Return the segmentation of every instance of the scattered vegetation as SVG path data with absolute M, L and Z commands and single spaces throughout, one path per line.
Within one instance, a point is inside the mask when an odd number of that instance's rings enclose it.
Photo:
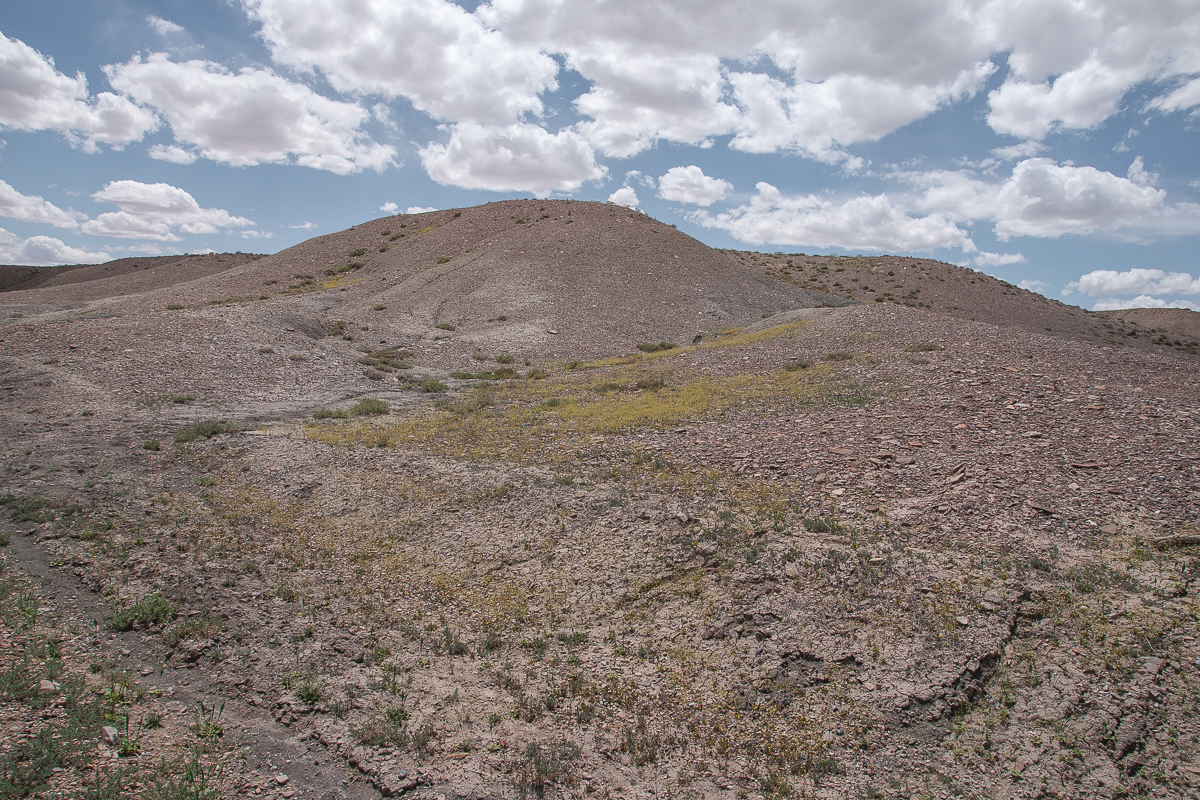
M 117 610 L 109 627 L 115 631 L 127 631 L 142 625 L 163 624 L 171 620 L 175 615 L 177 606 L 156 592 L 146 596 L 135 602 Z
M 211 421 L 203 421 L 178 431 L 174 436 L 174 442 L 178 444 L 193 442 L 199 440 L 208 439 L 220 434 L 240 432 L 244 428 L 236 424 Z
M 374 351 L 359 359 L 358 363 L 382 373 L 388 373 L 411 368 L 412 352 L 406 349 L 385 349 Z
M 349 410 L 349 416 L 371 416 L 386 415 L 390 413 L 390 408 L 386 402 L 375 398 L 363 398 Z

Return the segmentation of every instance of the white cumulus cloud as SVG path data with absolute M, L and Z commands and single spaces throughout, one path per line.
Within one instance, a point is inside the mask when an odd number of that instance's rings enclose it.
M 395 202 L 389 201 L 381 205 L 378 210 L 382 211 L 389 214 L 395 214 L 399 210 L 399 206 Z
M 639 203 L 639 199 L 634 188 L 629 186 L 625 186 L 611 193 L 608 198 L 608 202 L 632 208 L 636 208 Z
M 95 199 L 116 205 L 120 210 L 116 212 L 105 212 L 80 226 L 84 233 L 112 237 L 164 241 L 181 241 L 176 232 L 188 234 L 213 234 L 224 228 L 245 228 L 254 224 L 251 220 L 232 215 L 224 209 L 204 208 L 185 190 L 165 183 L 148 184 L 130 180 L 112 181 L 91 196 Z
M 1166 192 L 1151 186 L 1156 176 L 1147 171 L 1139 158 L 1129 168 L 1129 177 L 1123 177 L 1088 166 L 1061 165 L 1048 158 L 1030 158 L 1016 164 L 1007 179 L 986 181 L 967 171 L 937 171 L 896 174 L 923 192 L 914 203 L 918 208 L 942 213 L 957 221 L 991 220 L 997 237 L 1003 242 L 1021 236 L 1048 238 L 1099 233 L 1107 237 L 1142 242 L 1157 234 L 1184 234 L 1200 232 L 1200 205 L 1189 203 L 1168 204 Z
M 1129 299 L 1102 300 L 1096 303 L 1091 310 L 1098 311 L 1120 310 L 1136 308 L 1173 308 L 1188 309 L 1194 311 L 1200 311 L 1200 306 L 1190 301 L 1180 300 L 1168 301 L 1148 295 L 1142 295 Z
M 961 248 L 967 252 L 974 252 L 976 247 L 967 234 L 941 213 L 914 218 L 884 195 L 859 197 L 839 203 L 812 195 L 786 196 L 770 184 L 761 181 L 757 186 L 758 193 L 748 204 L 714 215 L 704 211 L 693 212 L 692 219 L 705 227 L 725 230 L 740 241 L 752 244 L 772 243 L 788 245 L 899 252 L 930 251 L 942 248 Z
M 262 24 L 261 34 L 276 61 L 300 69 L 319 69 L 334 88 L 346 93 L 374 93 L 389 97 L 405 97 L 418 109 L 444 121 L 502 125 L 518 121 L 525 114 L 542 113 L 541 91 L 556 89 L 557 63 L 539 47 L 517 43 L 484 24 L 479 17 L 446 0 L 267 0 L 241 0 L 248 13 Z
M 150 15 L 146 17 L 147 23 L 160 35 L 165 37 L 173 34 L 182 33 L 185 29 L 176 23 L 154 15 Z
M 72 78 L 57 71 L 51 58 L 46 57 L 23 42 L 0 34 L 0 126 L 23 131 L 52 130 L 64 134 L 70 142 L 88 151 L 95 151 L 101 143 L 117 148 L 138 140 L 158 126 L 158 120 L 154 114 L 113 93 L 103 92 L 93 97 L 89 92 L 86 78 L 81 72 Z
M 970 262 L 976 266 L 987 266 L 991 267 L 1000 266 L 1004 266 L 1019 263 L 1023 263 L 1027 261 L 1026 257 L 1022 254 L 1018 253 L 1008 253 L 1004 254 L 984 251 L 980 251 Z
M 683 167 L 673 167 L 658 179 L 658 193 L 660 197 L 667 200 L 708 207 L 713 203 L 723 199 L 733 190 L 732 184 L 722 179 L 706 176 L 700 167 L 693 165 Z
M 201 156 L 224 164 L 246 166 L 264 163 L 292 163 L 345 175 L 369 168 L 381 171 L 395 161 L 395 148 L 370 142 L 360 130 L 370 113 L 356 104 L 330 100 L 271 71 L 247 67 L 235 73 L 218 64 L 200 60 L 173 63 L 166 54 L 156 53 L 104 68 L 113 86 L 143 104 L 157 109 L 169 123 L 177 141 L 197 150 Z M 186 150 L 156 150 L 157 156 L 182 163 Z
M 579 134 L 569 129 L 553 134 L 538 126 L 530 124 L 516 124 L 497 128 L 467 123 L 452 126 L 450 141 L 445 145 L 433 143 L 420 150 L 421 160 L 430 177 L 440 184 L 476 189 L 527 192 L 540 196 L 577 190 L 584 182 L 603 178 L 608 170 L 596 164 L 594 150 Z
M 404 213 L 409 214 L 419 214 L 437 211 L 438 209 L 434 207 L 414 206 L 409 206 Z
M 1200 78 L 1194 78 L 1171 92 L 1152 100 L 1148 107 L 1160 109 L 1166 112 L 1191 109 L 1200 104 Z
M 20 193 L 5 181 L 0 180 L 0 216 L 11 218 L 26 222 L 42 223 L 61 228 L 77 228 L 79 218 L 84 216 L 71 211 L 65 211 L 38 196 L 28 196 Z
M 1135 294 L 1200 294 L 1200 279 L 1184 272 L 1168 272 L 1158 269 L 1134 268 L 1125 271 L 1107 270 L 1093 270 L 1067 285 L 1064 294 L 1069 294 L 1075 291 L 1091 296 L 1117 296 Z
M 148 150 L 148 155 L 154 159 L 182 165 L 187 165 L 193 163 L 198 159 L 198 155 L 193 151 L 174 145 L 165 145 L 158 144 L 151 146 Z
M 111 260 L 111 256 L 106 253 L 90 251 L 69 246 L 57 238 L 39 235 L 23 239 L 0 227 L 0 263 L 30 266 L 53 266 L 67 264 L 96 264 Z

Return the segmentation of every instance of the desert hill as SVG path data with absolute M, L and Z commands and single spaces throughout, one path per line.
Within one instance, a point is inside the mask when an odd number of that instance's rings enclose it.
M 41 302 L 64 303 L 80 303 L 142 293 L 222 272 L 262 256 L 240 253 L 156 256 L 122 258 L 96 265 L 72 265 L 52 268 L 2 267 L 9 272 L 0 272 L 0 281 L 12 281 L 0 291 L 25 292 L 38 290 L 37 299 Z
M 0 293 L 0 671 L 5 719 L 0 776 L 30 795 L 310 798 L 452 797 L 651 798 L 1195 797 L 1200 789 L 1200 529 L 1200 374 L 1193 354 L 1134 325 L 1061 307 L 946 264 L 818 261 L 801 274 L 773 255 L 720 253 L 628 209 L 584 203 L 522 201 L 372 221 L 269 256 L 56 273 L 89 279 Z
M 1200 313 L 1187 309 L 1134 308 L 1115 311 L 1098 312 L 1103 316 L 1121 323 L 1136 325 L 1159 338 L 1171 339 L 1171 345 L 1178 346 L 1174 340 L 1181 337 L 1191 341 L 1191 346 L 1195 346 L 1195 340 L 1200 339 Z
M 25 266 L 0 265 L 0 291 L 4 291 L 10 288 L 20 285 L 41 274 L 45 271 L 41 268 Z
M 967 320 L 986 322 L 1005 327 L 1017 327 L 1033 333 L 1048 333 L 1081 341 L 1150 350 L 1176 349 L 1194 353 L 1200 348 L 1200 325 L 1189 326 L 1186 321 L 1200 315 L 1182 310 L 1166 310 L 1167 314 L 1156 315 L 1154 309 L 1139 309 L 1132 312 L 1093 312 L 1059 302 L 977 271 L 934 260 L 892 256 L 818 256 L 738 251 L 727 251 L 742 264 L 781 281 L 865 303 L 886 302 L 933 310 Z M 1171 337 L 1169 341 L 1157 335 L 1168 330 L 1185 338 Z M 1184 327 L 1176 329 L 1168 326 L 1167 320 Z
M 185 304 L 203 304 L 228 297 L 320 293 L 323 315 L 371 326 L 387 342 L 421 346 L 433 338 L 455 355 L 502 345 L 522 356 L 552 357 L 620 351 L 642 341 L 689 340 L 704 331 L 739 326 L 784 309 L 847 303 L 839 298 L 761 278 L 724 255 L 656 220 L 619 206 L 569 201 L 505 201 L 472 208 L 383 218 L 311 240 L 261 260 L 193 284 L 171 295 Z

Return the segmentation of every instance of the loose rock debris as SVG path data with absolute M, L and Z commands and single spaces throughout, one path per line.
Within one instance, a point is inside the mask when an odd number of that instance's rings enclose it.
M 448 393 L 376 392 L 345 353 L 356 343 L 329 337 L 308 360 L 259 370 L 221 343 L 245 313 L 227 305 L 195 320 L 194 336 L 217 348 L 197 381 L 117 354 L 150 346 L 123 317 L 72 323 L 8 321 L 2 335 L 4 515 L 3 670 L 27 672 L 30 684 L 5 683 L 2 758 L 18 759 L 22 745 L 95 704 L 82 743 L 37 792 L 70 797 L 106 779 L 141 797 L 158 782 L 209 779 L 222 796 L 279 797 L 786 797 L 1188 797 L 1200 792 L 1197 615 L 1200 386 L 1191 356 L 1124 351 L 886 304 L 827 309 L 752 338 L 716 333 L 692 345 L 601 361 L 545 361 L 543 379 L 460 379 Z M 392 414 L 313 420 L 316 409 L 348 409 L 364 395 L 387 397 Z M 175 434 L 209 418 L 232 423 L 211 436 L 175 443 Z

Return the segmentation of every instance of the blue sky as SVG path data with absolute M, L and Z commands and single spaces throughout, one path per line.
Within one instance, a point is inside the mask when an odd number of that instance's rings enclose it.
M 914 254 L 966 265 L 1086 308 L 1200 305 L 1200 157 L 1200 3 L 1195 0 L 892 0 L 761 0 L 752 6 L 727 0 L 213 0 L 86 2 L 45 0 L 35 4 L 5 4 L 0 19 L 0 263 L 51 265 L 144 254 L 237 250 L 269 252 L 391 212 L 464 206 L 513 197 L 554 196 L 632 205 L 714 246 L 806 253 Z

